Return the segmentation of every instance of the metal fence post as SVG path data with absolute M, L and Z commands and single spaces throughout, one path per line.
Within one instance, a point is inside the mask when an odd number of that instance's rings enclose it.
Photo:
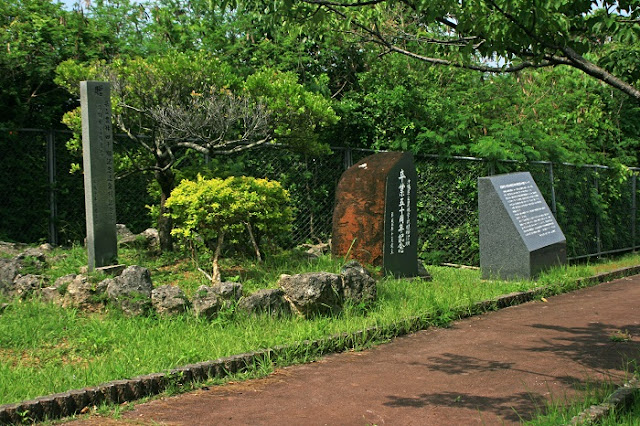
M 551 198 L 551 207 L 552 213 L 556 219 L 557 221 L 557 211 L 556 198 L 554 182 L 553 163 L 549 162 L 549 178 L 550 182 Z
M 633 172 L 631 181 L 632 191 L 631 216 L 631 224 L 632 244 L 633 252 L 637 248 L 636 239 L 637 215 L 637 173 Z
M 55 141 L 55 132 L 53 129 L 49 129 L 45 134 L 47 146 L 47 162 L 49 191 L 49 242 L 53 245 L 58 245 L 57 224 L 57 211 L 56 188 L 56 164 Z
M 352 150 L 350 147 L 348 147 L 344 149 L 344 153 L 343 157 L 344 161 L 344 170 L 348 169 L 353 165 Z
M 602 252 L 602 245 L 600 227 L 600 219 L 598 214 L 596 210 L 595 215 L 595 224 L 597 253 L 595 254 L 599 257 Z M 595 171 L 594 178 L 594 188 L 597 195 L 599 192 L 599 187 L 598 174 L 597 169 L 592 169 Z

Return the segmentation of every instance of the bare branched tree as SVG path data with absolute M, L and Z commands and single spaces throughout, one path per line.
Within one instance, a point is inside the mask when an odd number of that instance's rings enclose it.
M 176 103 L 156 106 L 149 111 L 149 117 L 158 124 L 157 137 L 165 141 L 168 147 L 189 148 L 204 154 L 228 154 L 256 147 L 269 141 L 271 137 L 269 122 L 270 115 L 265 105 L 258 102 L 254 102 L 246 98 L 223 92 L 212 88 L 208 94 L 201 94 L 193 93 L 188 101 L 182 104 Z

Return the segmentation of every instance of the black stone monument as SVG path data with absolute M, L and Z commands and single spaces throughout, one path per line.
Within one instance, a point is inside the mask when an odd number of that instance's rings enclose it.
M 566 263 L 566 239 L 532 177 L 529 171 L 488 177 L 479 177 L 478 182 L 478 197 L 480 264 L 483 278 L 520 279 L 533 279 L 542 271 L 552 266 Z

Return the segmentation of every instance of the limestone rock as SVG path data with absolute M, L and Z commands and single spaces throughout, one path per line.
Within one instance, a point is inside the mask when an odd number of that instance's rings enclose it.
M 284 297 L 284 291 L 280 289 L 262 289 L 239 301 L 238 308 L 250 314 L 265 313 L 275 316 L 288 314 L 292 311 L 289 304 Z
M 45 287 L 40 289 L 39 296 L 40 294 L 40 300 L 46 303 L 52 303 L 58 305 L 62 305 L 64 300 L 63 296 L 60 292 L 59 288 L 55 286 L 51 286 Z
M 128 228 L 125 224 L 116 224 L 116 231 L 118 238 L 122 238 L 129 237 L 135 235 Z
M 46 278 L 41 275 L 27 274 L 25 275 L 18 275 L 14 280 L 12 285 L 7 293 L 7 297 L 13 297 L 25 300 L 41 288 L 43 283 L 46 282 Z
M 54 287 L 59 288 L 61 293 L 65 293 L 70 283 L 74 281 L 74 279 L 79 275 L 75 274 L 68 274 L 57 279 L 54 284 Z
M 21 252 L 25 246 L 25 244 L 4 242 L 0 241 L 0 253 L 4 253 L 9 255 L 14 256 Z
M 243 289 L 242 284 L 233 282 L 221 282 L 214 285 L 210 287 L 211 290 L 223 299 L 228 301 L 237 302 L 241 298 Z
M 157 312 L 162 315 L 172 315 L 184 312 L 188 306 L 188 301 L 186 296 L 180 287 L 168 285 L 164 285 L 156 288 L 151 292 L 152 305 Z
M 54 247 L 52 244 L 48 243 L 44 243 L 38 247 L 38 251 L 39 250 L 44 253 L 50 253 L 52 250 L 53 252 Z
M 22 268 L 22 264 L 18 260 L 14 259 L 0 258 L 0 293 L 8 297 L 8 294 L 13 285 L 13 282 L 20 272 Z
M 27 259 L 33 259 L 33 266 L 37 268 L 41 268 L 45 266 L 46 262 L 46 255 L 40 250 L 36 248 L 29 248 L 15 257 L 15 259 L 25 264 Z
M 223 308 L 223 301 L 218 292 L 217 292 L 210 287 L 202 285 L 198 288 L 195 295 L 192 300 L 192 305 L 195 316 L 199 317 L 212 318 Z
M 285 294 L 285 299 L 289 301 L 293 310 L 304 317 L 309 317 L 320 314 L 329 314 L 341 311 L 342 287 L 342 279 L 339 275 L 325 272 L 319 273 L 309 273 L 293 275 L 282 275 L 278 284 Z
M 105 291 L 105 287 L 102 283 L 96 284 L 91 283 L 86 275 L 75 275 L 71 274 L 60 278 L 55 282 L 54 286 L 58 292 L 63 291 L 64 293 L 62 304 L 63 307 L 73 307 L 83 309 L 89 309 L 94 307 L 100 300 Z M 66 292 L 64 290 L 66 286 Z
M 329 244 L 325 243 L 320 243 L 318 244 L 303 244 L 299 247 L 304 250 L 306 255 L 310 259 L 316 259 L 330 252 L 331 248 Z
M 139 234 L 134 234 L 129 231 L 128 233 L 123 232 L 122 236 L 118 243 L 120 247 L 134 248 L 151 249 L 157 248 L 159 245 L 159 240 L 158 231 L 154 228 L 149 228 Z
M 368 306 L 375 301 L 377 296 L 377 288 L 375 279 L 373 279 L 368 271 L 357 261 L 350 261 L 342 267 L 340 275 L 343 277 L 343 297 L 356 303 L 363 303 Z
M 147 242 L 147 246 L 150 248 L 155 248 L 159 246 L 159 237 L 158 230 L 154 228 L 148 228 L 140 234 L 138 234 L 145 238 Z
M 131 233 L 123 236 L 118 240 L 118 246 L 125 248 L 143 248 L 144 242 L 143 238 L 139 239 L 137 235 Z
M 120 276 L 110 279 L 105 280 L 107 288 L 106 290 L 109 300 L 129 315 L 139 315 L 149 311 L 152 305 L 151 300 L 151 294 L 153 287 L 149 270 L 140 266 L 134 265 L 125 269 Z

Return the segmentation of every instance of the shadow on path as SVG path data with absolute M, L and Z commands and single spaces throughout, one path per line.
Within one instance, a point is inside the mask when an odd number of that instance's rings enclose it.
M 405 407 L 421 408 L 427 406 L 444 406 L 467 409 L 482 412 L 491 412 L 500 418 L 508 421 L 517 422 L 524 420 L 518 413 L 534 413 L 544 408 L 546 399 L 542 395 L 523 392 L 506 397 L 489 397 L 469 394 L 467 393 L 443 392 L 442 393 L 422 394 L 415 397 L 400 397 L 391 395 L 386 397 L 389 399 L 383 405 L 396 408 Z
M 548 339 L 542 338 L 543 345 L 532 346 L 526 349 L 533 353 L 549 352 L 566 359 L 580 364 L 591 370 L 602 371 L 621 370 L 630 374 L 636 370 L 636 365 L 634 361 L 640 357 L 640 342 L 638 338 L 640 334 L 640 326 L 636 324 L 630 324 L 622 326 L 600 323 L 592 323 L 585 327 L 568 327 L 556 325 L 540 324 L 534 324 L 530 326 L 539 330 L 548 330 L 556 334 L 561 333 L 563 337 L 552 337 Z M 628 341 L 615 341 L 612 337 L 615 332 L 624 332 L 632 338 Z M 619 380 L 626 377 L 618 375 Z

